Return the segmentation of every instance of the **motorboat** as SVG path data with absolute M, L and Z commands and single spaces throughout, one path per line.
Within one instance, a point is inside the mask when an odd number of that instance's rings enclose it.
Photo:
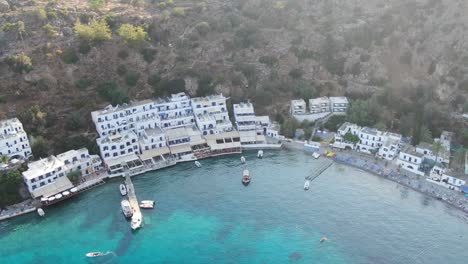
M 202 166 L 200 162 L 199 161 L 195 161 L 194 163 L 196 167 L 201 168 Z
M 52 196 L 48 198 L 48 201 L 51 202 L 55 200 L 55 198 L 56 197 Z
M 244 164 L 246 161 L 245 157 L 243 156 L 242 155 L 240 160 L 242 161 L 240 162 Z
M 56 194 L 55 197 L 57 199 L 61 199 L 62 198 L 62 194 Z
M 304 190 L 308 190 L 309 188 L 310 182 L 311 181 L 307 180 L 304 185 Z
M 250 183 L 251 179 L 249 170 L 248 169 L 244 169 L 243 173 L 242 182 L 246 187 L 249 183 Z
M 320 240 L 320 243 L 326 242 L 328 239 L 328 238 L 324 236 L 324 238 L 323 236 Z
M 73 193 L 78 191 L 79 190 L 75 187 L 73 188 L 71 188 L 70 191 L 71 192 Z
M 144 200 L 142 201 L 141 201 L 139 206 L 141 207 L 139 208 L 148 209 L 152 209 L 154 208 L 155 202 L 151 200 Z
M 119 187 L 121 195 L 123 196 L 127 195 L 127 189 L 125 184 L 120 184 L 120 187 Z
M 69 191 L 65 191 L 61 194 L 64 196 L 66 196 L 70 194 L 70 192 Z
M 264 155 L 263 150 L 259 150 L 257 154 L 258 159 L 259 158 L 263 158 L 263 153 Z
M 321 156 L 320 155 L 318 152 L 314 152 L 312 155 L 313 158 L 317 159 Z
M 41 208 L 37 208 L 37 212 L 40 217 L 41 215 L 41 217 L 45 215 L 45 213 L 43 209 Z
M 104 255 L 104 253 L 102 252 L 90 252 L 86 254 L 86 257 L 99 257 Z
M 133 213 L 131 206 L 128 200 L 122 200 L 121 203 L 121 207 L 122 211 L 125 216 L 125 217 L 129 218 L 127 217 L 132 217 Z
M 135 218 L 132 218 L 131 225 L 132 230 L 135 230 L 141 227 L 141 219 L 137 217 L 133 217 Z

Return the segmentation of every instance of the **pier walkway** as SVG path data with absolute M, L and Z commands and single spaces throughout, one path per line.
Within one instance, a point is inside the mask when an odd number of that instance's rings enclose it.
M 126 176 L 125 177 L 125 182 L 127 190 L 127 193 L 130 204 L 133 211 L 132 221 L 136 220 L 142 223 L 143 217 L 142 219 L 142 215 L 137 198 L 133 184 L 131 179 L 129 175 L 128 175 Z
M 327 169 L 335 162 L 331 161 L 330 162 L 321 167 L 317 170 L 313 172 L 313 174 L 306 177 L 304 178 L 307 180 L 312 181 L 318 177 Z

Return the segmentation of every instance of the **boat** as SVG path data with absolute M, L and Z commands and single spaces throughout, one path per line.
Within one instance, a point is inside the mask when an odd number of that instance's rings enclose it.
M 248 169 L 244 169 L 243 174 L 242 182 L 246 187 L 249 184 L 251 179 L 249 170 Z
M 55 198 L 56 197 L 52 196 L 48 198 L 48 201 L 51 202 L 55 200 Z
M 257 154 L 258 159 L 259 158 L 263 158 L 263 150 L 259 150 Z
M 75 186 L 74 188 L 70 189 L 70 192 L 74 193 L 75 192 L 79 191 L 78 190 Z
M 41 217 L 45 215 L 45 213 L 43 209 L 41 208 L 37 208 L 37 212 L 40 217 L 41 215 Z
M 133 214 L 132 209 L 128 200 L 122 200 L 121 203 L 121 207 L 122 211 L 125 216 L 125 217 L 129 218 L 127 217 L 132 217 Z
M 328 157 L 335 158 L 336 157 L 336 153 L 332 152 L 326 152 L 326 157 Z
M 127 189 L 125 184 L 120 184 L 120 192 L 122 196 L 128 195 L 127 194 Z
M 195 161 L 194 163 L 196 167 L 200 168 L 202 166 L 200 162 L 199 161 Z
M 304 185 L 304 190 L 308 190 L 309 188 L 310 182 L 311 181 L 307 180 Z
M 243 156 L 241 156 L 241 163 L 245 163 L 246 161 L 245 157 Z
M 320 240 L 320 243 L 326 242 L 328 239 L 328 238 L 324 236 L 324 238 L 323 236 Z
M 69 191 L 65 191 L 61 194 L 64 196 L 66 196 L 70 194 L 70 192 Z
M 153 209 L 155 204 L 155 202 L 151 200 L 143 200 L 142 202 L 141 200 L 140 206 L 139 204 L 140 208 L 147 209 Z
M 102 252 L 90 252 L 86 254 L 86 257 L 99 257 L 104 255 L 104 253 Z
M 62 194 L 56 194 L 55 197 L 57 199 L 61 199 L 62 198 Z
M 141 219 L 139 218 L 132 218 L 131 225 L 132 230 L 135 230 L 141 227 Z
M 316 160 L 317 159 L 321 156 L 320 155 L 318 152 L 314 152 L 312 155 L 312 158 L 313 156 Z

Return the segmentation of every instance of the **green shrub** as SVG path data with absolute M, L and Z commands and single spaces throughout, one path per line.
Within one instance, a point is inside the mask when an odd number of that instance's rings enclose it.
M 110 81 L 111 82 L 103 82 L 97 85 L 97 91 L 100 96 L 114 105 L 118 104 L 127 103 L 129 100 L 125 90 L 120 87 L 114 82 Z
M 79 58 L 74 48 L 67 48 L 62 52 L 61 57 L 62 61 L 66 63 L 67 64 L 73 64 L 79 61 Z
M 122 59 L 126 59 L 129 55 L 128 51 L 124 49 L 120 50 L 118 53 L 118 57 Z
M 274 56 L 273 55 L 269 55 L 267 56 L 262 56 L 259 58 L 259 62 L 266 65 L 270 66 L 270 67 L 278 63 L 278 59 Z
M 24 72 L 29 72 L 31 71 L 33 67 L 31 58 L 24 54 L 25 53 L 19 53 L 21 54 L 12 55 L 6 58 L 6 62 L 12 71 L 22 74 Z
M 82 54 L 87 54 L 91 50 L 92 46 L 87 42 L 80 41 L 78 48 L 78 52 Z
M 125 81 L 127 85 L 131 86 L 135 86 L 138 81 L 140 74 L 136 72 L 131 71 L 126 74 L 125 75 Z
M 75 87 L 81 90 L 83 90 L 87 88 L 91 85 L 91 81 L 89 79 L 85 78 L 81 79 L 80 79 L 76 81 L 75 80 L 74 86 L 75 84 Z
M 88 1 L 90 8 L 94 9 L 98 9 L 102 7 L 106 4 L 107 4 L 108 0 L 88 0 Z
M 198 32 L 201 36 L 205 36 L 210 30 L 211 29 L 209 23 L 204 21 L 199 23 L 195 26 L 195 27 Z
M 47 19 L 47 14 L 44 8 L 38 7 L 40 8 L 36 8 L 33 12 L 33 16 L 38 19 L 38 20 L 43 21 Z
M 43 28 L 46 33 L 47 36 L 51 38 L 54 38 L 59 36 L 59 29 L 56 27 L 52 25 L 48 24 L 46 24 Z
M 76 23 L 74 28 L 79 38 L 85 41 L 92 42 L 99 42 L 111 39 L 112 38 L 111 31 L 107 23 L 104 19 L 100 20 L 95 20 L 91 21 L 90 25 L 85 25 L 80 23 Z
M 302 78 L 302 77 L 304 73 L 305 72 L 301 69 L 299 68 L 295 68 L 291 70 L 290 69 L 289 75 L 291 78 L 298 79 Z
M 159 74 L 153 74 L 149 76 L 147 82 L 149 85 L 154 86 L 158 85 L 161 80 L 161 76 L 160 78 Z
M 185 15 L 185 10 L 183 8 L 179 7 L 175 7 L 172 12 L 173 15 L 181 17 Z
M 148 35 L 144 28 L 140 26 L 134 26 L 130 24 L 122 24 L 117 31 L 118 35 L 124 39 L 124 40 L 127 44 L 136 45 L 140 45 L 148 39 Z
M 117 74 L 120 76 L 124 76 L 127 72 L 127 67 L 124 65 L 122 64 L 118 66 L 117 69 Z
M 147 63 L 151 63 L 154 59 L 156 54 L 157 54 L 157 50 L 153 48 L 143 48 L 145 49 L 141 49 L 140 52 L 142 54 L 143 58 Z
M 74 112 L 74 113 L 68 115 L 65 122 L 65 129 L 69 131 L 76 131 L 81 129 L 85 127 L 86 119 L 85 121 L 84 115 L 78 112 Z
M 17 23 L 12 23 L 6 22 L 8 23 L 4 23 L 0 28 L 1 30 L 6 32 L 9 31 L 13 31 L 17 30 Z

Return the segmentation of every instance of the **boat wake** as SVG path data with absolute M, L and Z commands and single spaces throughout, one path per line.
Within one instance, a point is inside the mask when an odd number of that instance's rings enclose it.
M 117 255 L 115 252 L 111 251 L 108 251 L 104 252 L 96 252 L 100 254 L 94 257 L 89 257 L 87 258 L 88 262 L 95 263 L 99 263 L 103 264 L 114 263 L 114 261 L 117 256 Z

